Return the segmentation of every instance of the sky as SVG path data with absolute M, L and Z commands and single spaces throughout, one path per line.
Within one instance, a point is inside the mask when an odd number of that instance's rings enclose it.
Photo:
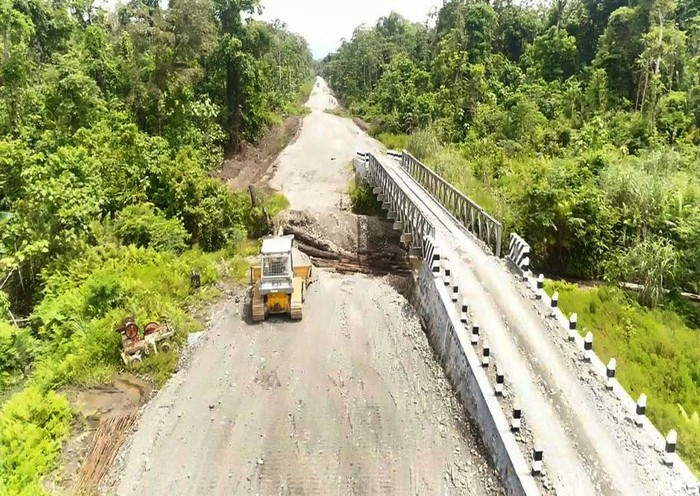
M 355 28 L 361 24 L 374 25 L 378 19 L 394 11 L 414 22 L 425 22 L 430 11 L 442 5 L 442 0 L 261 0 L 264 10 L 261 18 L 270 21 L 278 19 L 286 23 L 290 31 L 300 34 L 309 42 L 315 59 L 319 59 L 336 50 L 340 44 L 341 38 L 350 39 Z

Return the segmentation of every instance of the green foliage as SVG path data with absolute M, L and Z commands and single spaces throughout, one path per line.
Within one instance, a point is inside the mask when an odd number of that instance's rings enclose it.
M 672 244 L 662 239 L 648 239 L 636 245 L 614 262 L 607 272 L 611 279 L 616 279 L 621 282 L 627 281 L 638 282 L 643 286 L 638 297 L 641 303 L 651 307 L 655 306 L 662 300 L 668 279 L 673 278 L 677 269 L 678 256 Z
M 397 134 L 386 132 L 381 132 L 377 133 L 370 133 L 377 139 L 388 148 L 387 149 L 399 151 L 405 149 L 407 145 L 409 136 L 405 134 Z
M 171 251 L 180 254 L 186 247 L 186 242 L 189 236 L 187 232 L 177 219 L 168 219 L 157 209 L 150 204 L 140 204 L 127 207 L 119 213 L 114 224 L 114 231 L 119 240 L 126 245 L 133 244 L 140 247 L 150 247 L 160 251 Z
M 574 6 L 556 2 L 543 11 L 532 7 L 451 0 L 438 9 L 434 28 L 414 25 L 394 14 L 369 27 L 360 28 L 320 65 L 322 71 L 349 109 L 372 123 L 372 134 L 393 149 L 407 148 L 502 221 L 506 232 L 517 230 L 533 247 L 534 264 L 548 271 L 574 277 L 647 279 L 656 289 L 642 295 L 646 304 L 653 304 L 662 289 L 698 290 L 700 284 L 698 222 L 700 174 L 696 164 L 700 153 L 700 105 L 700 37 L 693 21 L 697 10 L 667 2 L 650 3 L 582 0 Z M 617 270 L 641 262 L 639 247 L 663 242 L 674 255 L 674 269 L 657 278 L 648 263 L 645 275 Z
M 20 381 L 29 373 L 37 350 L 37 343 L 30 333 L 27 329 L 19 329 L 4 322 L 0 322 L 0 391 L 4 390 Z
M 590 330 L 594 336 L 594 350 L 605 363 L 614 356 L 617 362 L 617 378 L 633 398 L 644 392 L 649 398 L 647 415 L 663 433 L 675 428 L 679 434 L 678 451 L 696 473 L 700 471 L 700 426 L 688 418 L 700 409 L 700 328 L 689 328 L 667 300 L 653 310 L 641 307 L 632 296 L 612 287 L 581 288 L 567 283 L 546 281 L 545 286 L 548 292 L 559 291 L 559 306 L 567 315 L 574 312 L 578 315 L 579 329 L 583 336 Z
M 376 199 L 371 186 L 367 183 L 363 181 L 358 183 L 353 179 L 350 185 L 349 192 L 352 208 L 352 212 L 359 215 L 368 215 L 377 216 L 382 214 L 381 204 Z
M 312 85 L 311 54 L 305 41 L 282 25 L 243 18 L 259 8 L 257 0 L 177 0 L 166 7 L 137 1 L 117 6 L 114 13 L 84 2 L 17 2 L 0 0 L 0 277 L 0 401 L 7 400 L 0 414 L 0 494 L 42 494 L 41 479 L 58 465 L 61 442 L 67 436 L 71 417 L 66 400 L 50 391 L 61 386 L 104 384 L 120 366 L 120 338 L 113 328 L 126 315 L 134 315 L 140 324 L 167 316 L 177 330 L 176 343 L 184 343 L 189 332 L 199 327 L 188 312 L 203 299 L 217 296 L 213 281 L 222 274 L 242 278 L 245 262 L 238 254 L 246 235 L 258 229 L 261 221 L 244 192 L 231 192 L 210 174 L 220 165 L 225 153 L 235 151 L 243 140 L 257 140 L 267 125 L 286 113 L 301 114 Z M 162 385 L 177 364 L 176 351 L 146 359 L 138 370 Z M 204 286 L 197 292 L 190 292 L 190 271 L 198 270 Z M 269 210 L 285 208 L 284 198 L 272 197 Z M 23 328 L 8 324 L 16 318 Z
M 60 458 L 61 443 L 69 433 L 72 414 L 66 398 L 51 391 L 46 393 L 35 387 L 31 387 L 12 397 L 0 410 L 0 494 L 34 495 L 45 493 L 41 484 L 41 476 L 55 468 Z
M 269 197 L 265 199 L 266 210 L 271 217 L 276 217 L 277 215 L 290 207 L 290 203 L 283 193 L 279 192 L 273 192 Z

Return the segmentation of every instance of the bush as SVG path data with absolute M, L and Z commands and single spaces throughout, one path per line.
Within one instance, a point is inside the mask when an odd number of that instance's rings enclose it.
M 0 321 L 0 393 L 8 387 L 13 385 L 26 376 L 33 362 L 37 347 L 36 341 L 27 329 L 19 329 L 4 322 Z
M 367 182 L 363 181 L 358 183 L 353 179 L 350 186 L 349 194 L 352 207 L 352 212 L 359 215 L 381 215 L 382 211 L 380 203 L 377 201 L 372 188 Z
M 177 253 L 184 251 L 189 235 L 178 219 L 173 218 L 167 219 L 162 212 L 151 204 L 145 203 L 127 207 L 118 214 L 114 224 L 115 234 L 124 245 L 133 244 L 139 247 L 150 247 L 159 251 L 169 251 Z
M 13 396 L 0 410 L 0 494 L 11 494 L 32 496 L 45 493 L 41 484 L 41 477 L 58 466 L 62 441 L 69 435 L 72 415 L 67 399 L 51 391 L 46 393 L 35 387 L 31 387 Z

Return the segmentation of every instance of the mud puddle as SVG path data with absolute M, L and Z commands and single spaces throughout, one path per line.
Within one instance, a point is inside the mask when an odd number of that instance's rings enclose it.
M 68 489 L 72 488 L 77 479 L 93 440 L 95 433 L 102 423 L 136 412 L 139 408 L 149 400 L 152 389 L 151 385 L 135 376 L 128 374 L 115 374 L 110 385 L 86 389 L 69 389 L 64 392 L 76 414 L 73 426 L 73 433 L 63 448 L 63 479 L 57 487 L 47 487 L 48 490 Z

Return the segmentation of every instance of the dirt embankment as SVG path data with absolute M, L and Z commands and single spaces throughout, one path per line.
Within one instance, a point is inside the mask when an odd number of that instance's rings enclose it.
M 241 150 L 236 154 L 224 160 L 221 168 L 216 175 L 232 189 L 239 189 L 246 188 L 250 185 L 257 186 L 266 186 L 276 169 L 274 163 L 278 155 L 299 136 L 303 118 L 296 116 L 290 116 L 285 119 L 282 124 L 277 124 L 268 129 L 258 144 L 254 145 L 244 143 Z

